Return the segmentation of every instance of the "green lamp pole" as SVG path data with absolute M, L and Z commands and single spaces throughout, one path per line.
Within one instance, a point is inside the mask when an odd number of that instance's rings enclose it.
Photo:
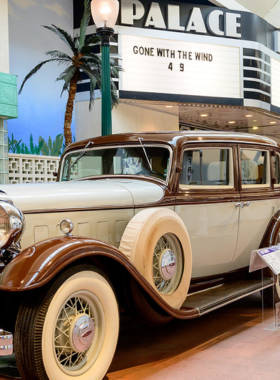
M 114 33 L 114 27 L 118 16 L 119 8 L 119 4 L 118 0 L 92 0 L 91 5 L 91 11 L 93 19 L 97 28 L 96 31 L 97 35 L 100 36 L 101 41 L 102 63 L 102 83 L 101 87 L 102 101 L 102 136 L 111 135 L 112 133 L 112 111 L 111 88 L 110 52 L 110 39 Z

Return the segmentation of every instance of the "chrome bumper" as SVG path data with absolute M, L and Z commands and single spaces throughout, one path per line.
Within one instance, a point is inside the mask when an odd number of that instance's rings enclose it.
M 0 356 L 5 356 L 12 355 L 13 351 L 13 335 L 10 333 L 4 330 L 0 329 Z

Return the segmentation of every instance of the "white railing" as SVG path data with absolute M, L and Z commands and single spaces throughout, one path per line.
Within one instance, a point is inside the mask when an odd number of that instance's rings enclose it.
M 53 176 L 53 173 L 58 171 L 60 157 L 49 156 L 33 155 L 17 154 L 13 154 L 9 153 L 9 183 L 13 184 L 22 183 L 33 183 L 52 182 L 56 181 L 56 177 Z

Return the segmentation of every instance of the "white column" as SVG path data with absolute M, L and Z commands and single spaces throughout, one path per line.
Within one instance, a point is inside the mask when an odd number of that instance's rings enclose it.
M 0 72 L 7 73 L 9 73 L 9 40 L 8 19 L 8 0 L 0 0 Z

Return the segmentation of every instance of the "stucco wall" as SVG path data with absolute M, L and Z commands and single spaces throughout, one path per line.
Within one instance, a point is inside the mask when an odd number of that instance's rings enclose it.
M 179 123 L 178 110 L 175 106 L 172 110 L 172 113 L 165 111 L 163 107 L 156 109 L 145 108 L 141 106 L 137 106 L 130 104 L 119 103 L 117 109 L 114 109 L 112 115 L 112 131 L 114 134 L 119 133 L 134 132 L 179 130 Z M 101 135 L 101 99 L 95 100 L 93 111 L 89 112 L 87 101 L 81 102 L 76 102 L 76 135 L 77 141 L 96 136 Z

